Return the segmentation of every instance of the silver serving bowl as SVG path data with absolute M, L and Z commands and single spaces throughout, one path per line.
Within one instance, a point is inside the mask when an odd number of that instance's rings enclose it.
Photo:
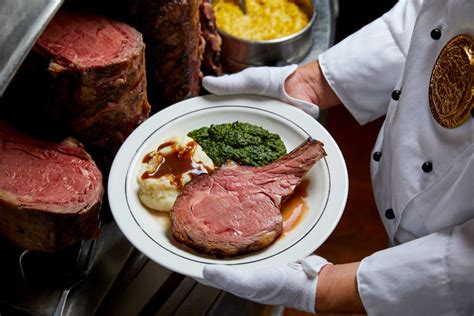
M 309 51 L 312 45 L 312 27 L 316 19 L 316 13 L 315 0 L 310 1 L 312 15 L 309 22 L 305 27 L 296 33 L 276 39 L 270 40 L 248 40 L 236 37 L 223 31 L 218 28 L 218 31 L 222 39 L 222 45 L 221 60 L 226 72 L 235 72 L 251 66 L 281 66 L 296 63 L 304 58 Z

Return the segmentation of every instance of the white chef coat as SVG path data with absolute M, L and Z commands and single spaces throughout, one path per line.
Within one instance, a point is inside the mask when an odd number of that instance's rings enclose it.
M 373 151 L 381 159 L 371 160 L 371 173 L 376 204 L 393 247 L 376 253 L 362 260 L 357 277 L 360 296 L 368 315 L 474 315 L 474 177 L 473 154 L 474 120 L 471 116 L 463 125 L 452 129 L 444 128 L 435 121 L 429 107 L 428 92 L 432 69 L 439 54 L 447 42 L 458 34 L 474 34 L 474 0 L 416 0 L 398 2 L 391 11 L 320 55 L 320 64 L 326 79 L 352 115 L 362 124 L 386 115 Z M 431 36 L 433 28 L 441 30 L 441 37 Z M 399 98 L 390 96 L 394 90 L 400 90 Z M 431 169 L 422 170 L 423 163 L 430 163 Z

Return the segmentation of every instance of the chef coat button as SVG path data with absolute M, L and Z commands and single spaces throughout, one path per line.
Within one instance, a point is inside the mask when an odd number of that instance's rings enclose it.
M 372 157 L 373 159 L 374 160 L 378 162 L 378 160 L 379 162 L 382 156 L 382 153 L 378 151 L 376 152 L 374 152 Z
M 430 35 L 433 40 L 439 40 L 441 38 L 441 34 L 442 34 L 441 30 L 437 28 L 436 28 L 431 31 Z
M 432 163 L 428 161 L 428 162 L 423 163 L 422 166 L 422 170 L 426 173 L 431 172 L 433 168 L 433 167 Z
M 393 209 L 389 208 L 391 209 L 387 209 L 385 212 L 385 217 L 390 220 L 395 218 L 395 215 Z
M 394 90 L 391 95 L 391 98 L 396 101 L 398 101 L 400 97 L 401 93 L 401 91 L 399 90 Z

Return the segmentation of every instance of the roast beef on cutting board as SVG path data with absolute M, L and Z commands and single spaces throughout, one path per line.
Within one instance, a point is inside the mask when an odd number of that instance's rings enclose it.
M 99 214 L 104 190 L 101 173 L 92 159 L 77 141 L 69 139 L 62 143 L 58 144 L 33 139 L 12 129 L 4 123 L 0 122 L 0 234 L 21 248 L 38 251 L 55 251 L 73 244 L 78 241 L 97 237 L 99 233 Z
M 86 13 L 59 11 L 44 31 L 34 47 L 34 53 L 38 53 L 49 61 L 48 73 L 51 80 L 46 111 L 53 122 L 64 128 L 94 152 L 98 151 L 101 158 L 105 155 L 113 156 L 127 136 L 149 115 L 150 106 L 147 100 L 144 51 L 145 47 L 141 34 L 129 25 L 101 16 Z
M 282 230 L 282 217 L 280 211 L 281 202 L 291 195 L 306 173 L 317 161 L 326 155 L 321 142 L 309 139 L 281 159 L 262 167 L 254 167 L 233 165 L 225 166 L 210 175 L 204 174 L 197 177 L 184 187 L 183 191 L 177 199 L 171 212 L 172 226 L 172 233 L 175 239 L 193 248 L 199 252 L 221 256 L 230 256 L 247 253 L 263 248 L 272 243 Z

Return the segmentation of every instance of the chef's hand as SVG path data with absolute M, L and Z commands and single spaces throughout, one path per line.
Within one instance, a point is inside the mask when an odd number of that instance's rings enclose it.
M 231 293 L 235 295 L 258 303 L 274 305 L 282 305 L 303 311 L 315 313 L 316 293 L 318 278 L 318 274 L 322 267 L 330 263 L 325 258 L 313 255 L 306 258 L 280 266 L 272 267 L 263 267 L 256 269 L 246 269 L 234 267 L 226 265 L 206 265 L 203 271 L 204 279 L 204 284 L 218 288 Z
M 253 94 L 271 97 L 293 105 L 303 110 L 315 118 L 319 117 L 319 107 L 311 102 L 304 100 L 309 98 L 295 98 L 289 95 L 285 88 L 285 82 L 295 71 L 298 67 L 296 64 L 283 67 L 256 67 L 248 68 L 240 72 L 234 74 L 217 77 L 205 76 L 202 83 L 209 92 L 219 95 L 244 94 Z

